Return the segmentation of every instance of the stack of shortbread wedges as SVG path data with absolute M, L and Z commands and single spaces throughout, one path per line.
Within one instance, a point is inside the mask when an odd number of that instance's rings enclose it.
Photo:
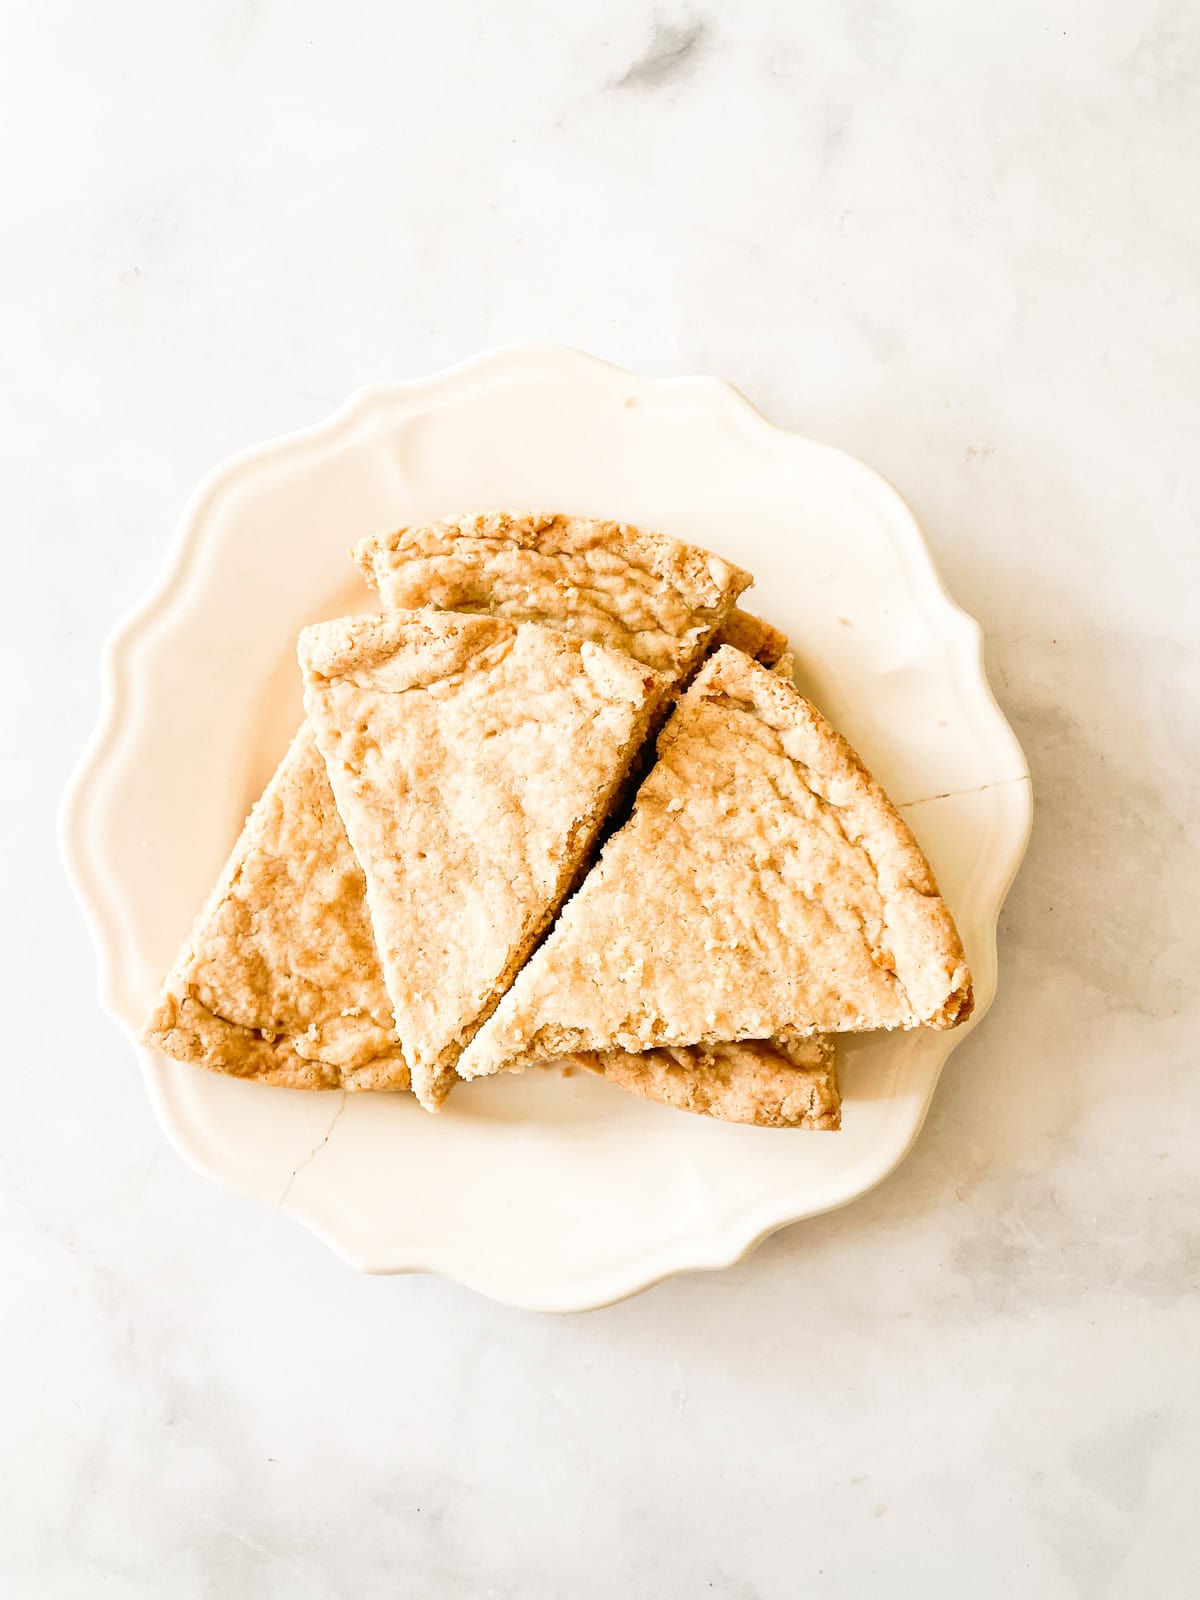
M 461 1081 L 548 1064 L 582 1066 L 645 1098 L 732 1121 L 776 1127 L 837 1128 L 841 1120 L 834 1037 L 862 1030 L 954 1026 L 969 1014 L 973 992 L 957 931 L 914 837 L 855 754 L 793 685 L 785 636 L 736 606 L 752 577 L 710 552 L 623 524 L 560 516 L 492 514 L 409 528 L 364 542 L 353 553 L 385 609 L 305 628 L 298 643 L 307 718 L 246 824 L 145 1028 L 144 1042 L 184 1062 L 291 1088 L 409 1090 L 432 1112 Z

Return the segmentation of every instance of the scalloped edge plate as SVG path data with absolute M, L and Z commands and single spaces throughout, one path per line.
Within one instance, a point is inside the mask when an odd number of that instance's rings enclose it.
M 856 746 L 915 828 L 959 921 L 976 981 L 977 1011 L 967 1028 L 851 1040 L 844 1053 L 844 1131 L 826 1136 L 729 1127 L 640 1102 L 587 1075 L 530 1074 L 460 1088 L 440 1117 L 428 1118 L 407 1096 L 299 1094 L 213 1076 L 137 1049 L 155 1113 L 176 1150 L 202 1174 L 295 1216 L 352 1265 L 371 1272 L 438 1271 L 514 1306 L 561 1311 L 593 1308 L 639 1291 L 671 1274 L 732 1264 L 778 1227 L 846 1203 L 884 1179 L 914 1143 L 948 1053 L 980 1022 L 996 993 L 996 920 L 1027 843 L 1033 806 L 1026 762 L 985 681 L 980 630 L 945 594 L 912 513 L 886 481 L 850 456 L 772 426 L 729 385 L 712 378 L 647 379 L 561 348 L 513 345 L 424 379 L 363 389 L 325 422 L 236 455 L 207 476 L 185 510 L 161 579 L 105 644 L 101 720 L 63 799 L 61 853 L 99 954 L 99 1003 L 132 1039 L 246 812 L 300 718 L 293 638 L 303 622 L 373 605 L 344 555 L 355 537 L 407 521 L 483 507 L 546 507 L 631 520 L 713 547 L 759 576 L 747 602 L 787 629 L 797 649 L 797 680 Z

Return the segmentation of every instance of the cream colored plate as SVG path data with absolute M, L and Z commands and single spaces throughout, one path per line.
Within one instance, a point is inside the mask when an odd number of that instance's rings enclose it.
M 513 347 L 486 354 L 438 376 L 361 391 L 324 424 L 242 453 L 210 474 L 186 510 L 161 582 L 112 636 L 105 652 L 102 720 L 63 804 L 62 851 L 99 951 L 101 1005 L 133 1037 L 230 844 L 300 718 L 294 636 L 308 620 L 372 606 L 345 555 L 353 539 L 409 521 L 483 508 L 543 508 L 631 520 L 711 547 L 758 574 L 748 601 L 785 629 L 796 644 L 799 683 L 859 750 L 914 827 L 960 924 L 977 985 L 976 1026 L 996 992 L 996 918 L 1026 844 L 1032 809 L 1026 762 L 984 679 L 979 629 L 945 595 L 911 513 L 887 483 L 853 458 L 772 427 L 729 386 L 710 378 L 647 380 L 559 348 Z M 226 1079 L 139 1051 L 157 1116 L 177 1150 L 202 1173 L 303 1221 L 349 1262 L 371 1272 L 435 1269 L 515 1306 L 561 1310 L 590 1308 L 640 1290 L 671 1273 L 730 1264 L 779 1226 L 845 1203 L 881 1180 L 910 1149 L 959 1031 L 863 1039 L 846 1051 L 844 1131 L 831 1135 L 727 1127 L 641 1102 L 588 1075 L 502 1077 L 460 1089 L 440 1117 L 426 1116 L 410 1097 L 281 1091 Z

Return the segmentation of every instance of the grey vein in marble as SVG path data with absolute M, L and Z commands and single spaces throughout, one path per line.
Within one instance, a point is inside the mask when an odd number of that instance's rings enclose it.
M 690 74 L 696 67 L 709 33 L 708 24 L 701 18 L 677 25 L 655 22 L 650 38 L 642 52 L 613 83 L 614 88 L 656 89 Z

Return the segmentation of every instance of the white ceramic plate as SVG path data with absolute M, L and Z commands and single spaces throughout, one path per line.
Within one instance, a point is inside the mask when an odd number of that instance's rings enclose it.
M 849 456 L 769 426 L 731 387 L 709 377 L 650 381 L 561 349 L 515 346 L 425 379 L 360 392 L 323 424 L 243 453 L 214 471 L 188 505 L 161 582 L 112 636 L 105 652 L 102 720 L 63 803 L 63 855 L 99 950 L 101 1005 L 133 1038 L 238 829 L 301 717 L 294 640 L 304 622 L 373 606 L 345 556 L 353 539 L 410 521 L 481 508 L 545 508 L 630 520 L 712 547 L 758 575 L 747 602 L 787 630 L 797 649 L 799 683 L 858 749 L 915 829 L 959 922 L 976 982 L 976 1027 L 996 992 L 996 918 L 1027 841 L 1032 809 L 1026 762 L 984 679 L 979 629 L 944 594 L 912 515 L 888 484 Z M 304 1222 L 350 1263 L 371 1271 L 437 1270 L 515 1306 L 563 1310 L 590 1308 L 635 1292 L 672 1273 L 730 1264 L 779 1226 L 842 1204 L 876 1184 L 901 1160 L 919 1131 L 943 1063 L 968 1029 L 865 1038 L 845 1050 L 843 1132 L 831 1135 L 731 1127 L 647 1104 L 587 1075 L 500 1077 L 459 1090 L 440 1117 L 426 1116 L 410 1097 L 283 1091 L 223 1078 L 138 1050 L 154 1109 L 176 1149 L 199 1170 Z

